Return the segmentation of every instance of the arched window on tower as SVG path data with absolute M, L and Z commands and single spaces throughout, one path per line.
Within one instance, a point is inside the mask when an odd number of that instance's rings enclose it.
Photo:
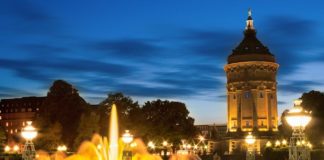
M 245 98 L 250 98 L 251 97 L 251 93 L 249 92 L 245 92 L 245 96 L 244 94 Z
M 264 97 L 262 92 L 260 92 L 260 96 L 258 97 L 263 98 Z
M 270 94 L 270 99 L 273 99 L 273 94 Z

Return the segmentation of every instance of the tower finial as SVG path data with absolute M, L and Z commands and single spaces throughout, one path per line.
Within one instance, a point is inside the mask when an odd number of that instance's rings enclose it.
M 252 12 L 251 8 L 249 8 L 248 13 L 248 17 L 246 23 L 246 30 L 254 30 L 253 21 L 252 16 Z
M 252 11 L 250 7 L 248 11 L 248 16 L 251 17 L 252 15 Z

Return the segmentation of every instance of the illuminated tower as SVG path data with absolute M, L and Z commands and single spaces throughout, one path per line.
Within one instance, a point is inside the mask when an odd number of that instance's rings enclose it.
M 253 25 L 253 21 L 250 9 L 246 23 L 246 27 L 244 33 L 244 38 L 228 57 L 228 62 L 224 67 L 227 77 L 227 99 L 228 115 L 227 126 L 230 133 L 241 131 L 246 132 L 252 131 L 259 132 L 278 131 L 277 96 L 277 87 L 276 76 L 279 65 L 276 63 L 274 55 L 271 54 L 267 47 L 262 44 L 256 37 L 256 31 Z

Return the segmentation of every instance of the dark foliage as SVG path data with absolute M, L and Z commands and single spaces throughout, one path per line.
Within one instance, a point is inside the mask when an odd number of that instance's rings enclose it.
M 40 112 L 40 117 L 38 117 L 36 121 L 37 127 L 43 129 L 39 131 L 41 135 L 42 133 L 44 138 L 47 137 L 47 134 L 52 134 L 48 131 L 57 123 L 62 127 L 61 132 L 61 141 L 69 147 L 71 148 L 74 141 L 77 135 L 77 131 L 80 119 L 82 113 L 86 112 L 89 108 L 88 105 L 83 98 L 79 96 L 78 92 L 73 86 L 62 80 L 56 80 L 53 84 L 48 93 L 46 99 L 43 104 L 42 109 Z M 48 149 L 47 147 L 44 149 Z
M 180 143 L 181 139 L 190 139 L 195 137 L 197 132 L 194 126 L 194 119 L 189 116 L 189 112 L 186 107 L 184 103 L 178 102 L 155 100 L 157 101 L 149 101 L 145 103 L 142 109 L 144 116 L 144 121 L 147 128 L 144 133 L 145 133 L 145 138 L 149 139 L 160 140 L 167 140 L 175 144 Z

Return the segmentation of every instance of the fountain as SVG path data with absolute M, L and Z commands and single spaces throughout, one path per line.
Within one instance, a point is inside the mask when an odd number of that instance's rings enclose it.
M 109 149 L 109 160 L 117 160 L 118 158 L 118 136 L 118 121 L 116 105 L 114 103 L 112 106 L 110 120 L 110 129 L 109 134 L 110 132 L 109 139 L 110 144 Z
M 93 136 L 91 141 L 86 141 L 81 144 L 77 152 L 77 153 L 65 158 L 65 154 L 61 151 L 59 151 L 51 156 L 46 153 L 47 152 L 41 151 L 37 152 L 36 160 L 41 160 L 122 160 L 122 154 L 121 154 L 125 147 L 123 143 L 119 138 L 118 131 L 118 122 L 117 109 L 115 104 L 112 105 L 110 120 L 109 137 L 109 144 L 107 137 L 103 137 L 98 134 L 96 134 Z M 134 146 L 130 148 L 134 154 L 131 160 L 162 160 L 160 156 L 155 155 L 151 155 L 147 150 L 145 144 L 139 139 L 135 139 L 133 142 Z M 171 156 L 170 160 L 199 160 L 199 158 L 191 155 L 180 155 L 176 154 Z

